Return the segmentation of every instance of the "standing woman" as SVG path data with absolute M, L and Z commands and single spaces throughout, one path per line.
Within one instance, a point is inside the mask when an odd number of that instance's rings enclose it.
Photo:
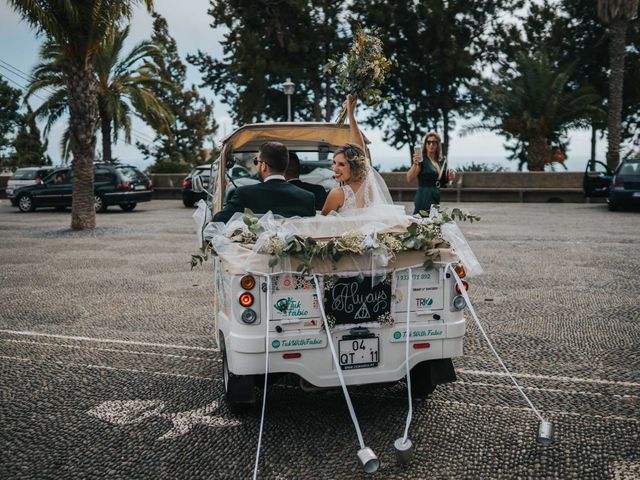
M 408 183 L 413 182 L 417 177 L 418 181 L 418 190 L 414 202 L 414 215 L 422 210 L 429 212 L 432 205 L 440 203 L 440 186 L 454 179 L 456 174 L 455 170 L 446 168 L 442 152 L 441 140 L 438 134 L 432 131 L 425 135 L 420 153 L 414 153 L 411 169 L 408 170 L 406 178 Z M 442 172 L 444 166 L 446 171 Z

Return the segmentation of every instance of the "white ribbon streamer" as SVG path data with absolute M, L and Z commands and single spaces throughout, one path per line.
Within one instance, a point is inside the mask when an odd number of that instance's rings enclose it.
M 324 309 L 323 298 L 320 294 L 319 284 L 318 279 L 316 274 L 313 275 L 317 296 L 318 294 L 318 303 L 322 317 L 328 342 L 335 364 L 339 379 L 341 385 L 351 418 L 355 428 L 360 446 L 361 449 L 366 448 L 363 439 L 359 425 L 344 379 L 337 355 L 333 344 L 333 340 Z
M 266 407 L 268 373 L 269 369 L 269 338 L 271 294 L 271 275 L 266 273 L 267 285 L 267 291 L 266 300 L 267 306 L 266 323 L 265 346 L 265 370 L 263 392 L 262 408 L 259 432 L 256 455 L 254 467 L 253 480 L 257 479 L 258 468 L 260 455 Z
M 405 354 L 408 401 L 409 408 L 407 416 L 403 438 L 403 444 L 406 444 L 408 437 L 408 433 L 412 418 L 412 397 L 411 384 L 409 360 L 410 327 L 411 300 L 412 290 L 412 268 L 409 266 L 408 271 L 409 276 L 408 281 L 407 304 L 406 328 Z
M 449 269 L 453 275 L 462 295 L 465 300 L 470 311 L 480 331 L 499 363 L 527 403 L 540 421 L 545 421 L 516 380 L 510 372 L 493 346 L 478 317 L 467 293 L 463 283 L 453 267 L 449 262 L 444 270 Z

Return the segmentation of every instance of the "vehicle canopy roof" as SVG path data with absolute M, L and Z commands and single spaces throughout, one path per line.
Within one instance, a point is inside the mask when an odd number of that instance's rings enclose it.
M 238 152 L 245 151 L 256 151 L 261 144 L 267 141 L 276 141 L 285 142 L 288 148 L 295 150 L 315 150 L 320 146 L 326 146 L 331 151 L 341 145 L 348 143 L 350 136 L 349 125 L 338 126 L 334 123 L 318 122 L 276 122 L 274 123 L 263 123 L 249 124 L 242 126 L 226 137 L 222 139 L 222 143 L 225 148 Z M 363 135 L 365 142 L 370 143 L 368 139 Z

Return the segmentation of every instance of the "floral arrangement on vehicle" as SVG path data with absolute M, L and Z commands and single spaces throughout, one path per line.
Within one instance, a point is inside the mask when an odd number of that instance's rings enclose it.
M 427 212 L 420 212 L 420 217 L 414 217 L 405 231 L 400 233 L 371 233 L 366 235 L 358 231 L 347 232 L 341 236 L 321 240 L 297 235 L 284 236 L 281 232 L 274 232 L 263 238 L 264 229 L 251 210 L 246 209 L 243 218 L 243 225 L 233 230 L 227 236 L 231 241 L 246 245 L 254 245 L 260 236 L 262 238 L 257 253 L 269 255 L 268 266 L 272 268 L 278 265 L 286 257 L 299 260 L 296 270 L 304 275 L 312 275 L 314 259 L 329 260 L 335 265 L 344 256 L 360 256 L 368 254 L 394 258 L 397 253 L 404 251 L 423 251 L 425 256 L 424 268 L 431 268 L 439 253 L 437 246 L 443 243 L 440 226 L 446 223 L 457 220 L 473 222 L 481 219 L 458 208 L 453 208 L 450 213 L 437 207 L 439 215 L 429 219 Z M 199 255 L 192 255 L 191 264 L 192 268 L 207 260 L 211 245 L 207 245 Z
M 325 73 L 335 73 L 338 85 L 347 93 L 356 96 L 366 103 L 374 107 L 384 100 L 380 88 L 393 64 L 384 54 L 382 41 L 375 30 L 370 34 L 365 33 L 359 26 L 355 31 L 353 45 L 350 51 L 341 59 L 330 60 L 324 67 Z M 343 107 L 336 121 L 337 125 L 343 125 L 346 118 L 346 107 Z

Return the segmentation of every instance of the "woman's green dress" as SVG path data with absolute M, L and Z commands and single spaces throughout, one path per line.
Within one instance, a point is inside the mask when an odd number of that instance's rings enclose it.
M 414 202 L 414 214 L 418 213 L 421 209 L 429 213 L 432 204 L 440 204 L 440 188 L 438 182 L 438 173 L 432 162 L 426 157 L 420 165 L 420 171 L 418 175 L 418 188 Z

